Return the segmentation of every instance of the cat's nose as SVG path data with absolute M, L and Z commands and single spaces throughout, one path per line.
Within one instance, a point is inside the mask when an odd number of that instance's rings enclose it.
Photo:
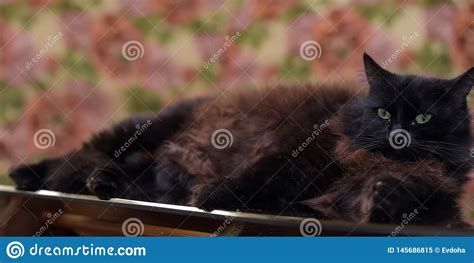
M 402 129 L 402 127 L 400 123 L 394 123 L 391 128 L 392 132 L 394 130 Z
M 411 142 L 411 136 L 410 132 L 402 128 L 403 127 L 399 124 L 394 124 L 388 136 L 388 141 L 391 147 L 397 150 L 401 150 L 402 149 L 410 146 Z

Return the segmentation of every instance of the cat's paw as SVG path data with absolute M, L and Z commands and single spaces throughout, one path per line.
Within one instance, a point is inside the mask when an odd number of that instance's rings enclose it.
M 410 210 L 412 196 L 408 193 L 399 180 L 390 178 L 378 181 L 373 185 L 372 202 L 372 208 L 370 214 L 370 221 L 383 223 L 396 222 L 400 221 L 403 214 Z
M 94 195 L 101 199 L 106 200 L 113 198 L 121 197 L 126 190 L 124 181 L 120 179 L 124 177 L 118 169 L 103 168 L 99 168 L 94 171 L 87 179 L 86 185 L 90 192 Z
M 219 209 L 222 210 L 237 210 L 241 208 L 243 204 L 225 185 L 221 184 L 211 184 L 199 187 L 198 187 L 194 194 L 193 201 L 191 201 L 191 205 L 192 205 L 207 211 L 211 211 Z
M 45 161 L 35 164 L 27 164 L 18 166 L 14 168 L 9 171 L 9 176 L 15 183 L 18 189 L 23 190 L 35 191 L 43 188 L 44 182 L 44 178 L 46 177 L 47 167 L 47 163 Z

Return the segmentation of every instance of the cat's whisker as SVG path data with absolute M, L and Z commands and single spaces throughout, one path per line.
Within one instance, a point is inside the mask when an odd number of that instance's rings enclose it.
M 458 155 L 454 153 L 450 152 L 440 149 L 438 149 L 419 144 L 418 147 L 432 154 L 437 155 L 448 160 L 453 163 L 457 162 L 456 161 L 454 158 L 458 157 Z
M 428 149 L 440 150 L 442 151 L 456 156 L 463 153 L 464 152 L 469 152 L 469 150 L 468 148 L 464 149 L 459 149 L 451 147 L 447 147 L 439 145 L 430 145 L 418 143 L 417 144 L 415 144 Z
M 440 145 L 455 146 L 460 146 L 459 144 L 446 142 L 442 141 L 438 141 L 422 140 L 418 139 L 417 141 L 421 143 L 432 144 L 438 145 L 442 146 Z

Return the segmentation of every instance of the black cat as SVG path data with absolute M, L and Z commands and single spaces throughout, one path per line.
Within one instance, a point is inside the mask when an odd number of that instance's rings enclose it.
M 132 118 L 96 135 L 80 149 L 65 156 L 18 167 L 9 173 L 19 188 L 29 190 L 48 189 L 66 192 L 93 194 L 104 199 L 117 197 L 197 206 L 208 210 L 221 209 L 310 216 L 358 221 L 399 222 L 407 212 L 419 211 L 415 220 L 419 223 L 438 223 L 460 219 L 456 201 L 472 165 L 469 161 L 469 150 L 472 144 L 469 115 L 466 98 L 474 82 L 474 68 L 452 80 L 394 74 L 382 69 L 368 55 L 364 55 L 364 62 L 370 90 L 348 83 L 274 88 L 211 96 L 177 103 L 155 116 Z

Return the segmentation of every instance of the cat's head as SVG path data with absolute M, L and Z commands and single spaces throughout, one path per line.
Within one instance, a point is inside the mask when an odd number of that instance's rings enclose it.
M 469 158 L 469 149 L 471 145 L 470 128 L 470 119 L 467 101 L 467 97 L 474 83 L 474 67 L 454 79 L 444 79 L 420 76 L 394 74 L 382 68 L 368 55 L 364 53 L 364 63 L 366 76 L 370 87 L 368 95 L 361 102 L 354 106 L 353 113 L 346 114 L 346 122 L 353 127 L 346 127 L 353 144 L 359 147 L 369 149 L 380 152 L 387 156 L 405 160 L 417 160 L 425 158 L 429 155 L 452 164 L 459 164 Z

